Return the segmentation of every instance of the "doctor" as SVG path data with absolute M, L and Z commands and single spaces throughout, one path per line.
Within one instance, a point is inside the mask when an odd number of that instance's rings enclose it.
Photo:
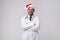
M 21 22 L 21 26 L 24 31 L 22 38 L 24 40 L 38 40 L 39 38 L 38 33 L 39 27 L 40 29 L 39 23 L 39 19 L 35 14 L 34 16 L 35 9 L 33 5 L 31 4 L 27 4 L 26 7 L 28 15 L 27 15 L 23 17 L 22 16 Z

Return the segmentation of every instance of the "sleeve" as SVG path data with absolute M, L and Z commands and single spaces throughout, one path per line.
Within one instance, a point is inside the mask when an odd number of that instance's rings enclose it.
M 28 30 L 37 31 L 38 31 L 39 27 L 40 29 L 39 23 L 40 25 L 39 20 L 39 19 L 38 17 L 35 19 L 34 26 Z
M 22 18 L 21 21 L 21 25 L 23 30 L 25 30 L 29 29 L 34 26 L 34 22 L 31 22 L 27 24 L 26 25 L 25 18 Z

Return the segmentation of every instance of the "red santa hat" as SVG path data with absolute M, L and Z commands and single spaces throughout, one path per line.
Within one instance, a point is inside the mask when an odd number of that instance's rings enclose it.
M 30 7 L 34 8 L 35 7 L 31 4 L 27 4 L 25 7 L 25 9 L 28 9 Z

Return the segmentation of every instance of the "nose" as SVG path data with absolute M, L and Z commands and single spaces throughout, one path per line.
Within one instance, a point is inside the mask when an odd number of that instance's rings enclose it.
M 33 12 L 32 8 L 30 11 L 31 12 Z

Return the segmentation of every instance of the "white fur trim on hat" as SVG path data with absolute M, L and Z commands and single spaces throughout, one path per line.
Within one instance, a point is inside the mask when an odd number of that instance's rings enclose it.
M 25 9 L 28 9 L 30 7 L 34 8 L 34 6 L 32 5 L 27 6 L 29 7 L 25 7 Z

